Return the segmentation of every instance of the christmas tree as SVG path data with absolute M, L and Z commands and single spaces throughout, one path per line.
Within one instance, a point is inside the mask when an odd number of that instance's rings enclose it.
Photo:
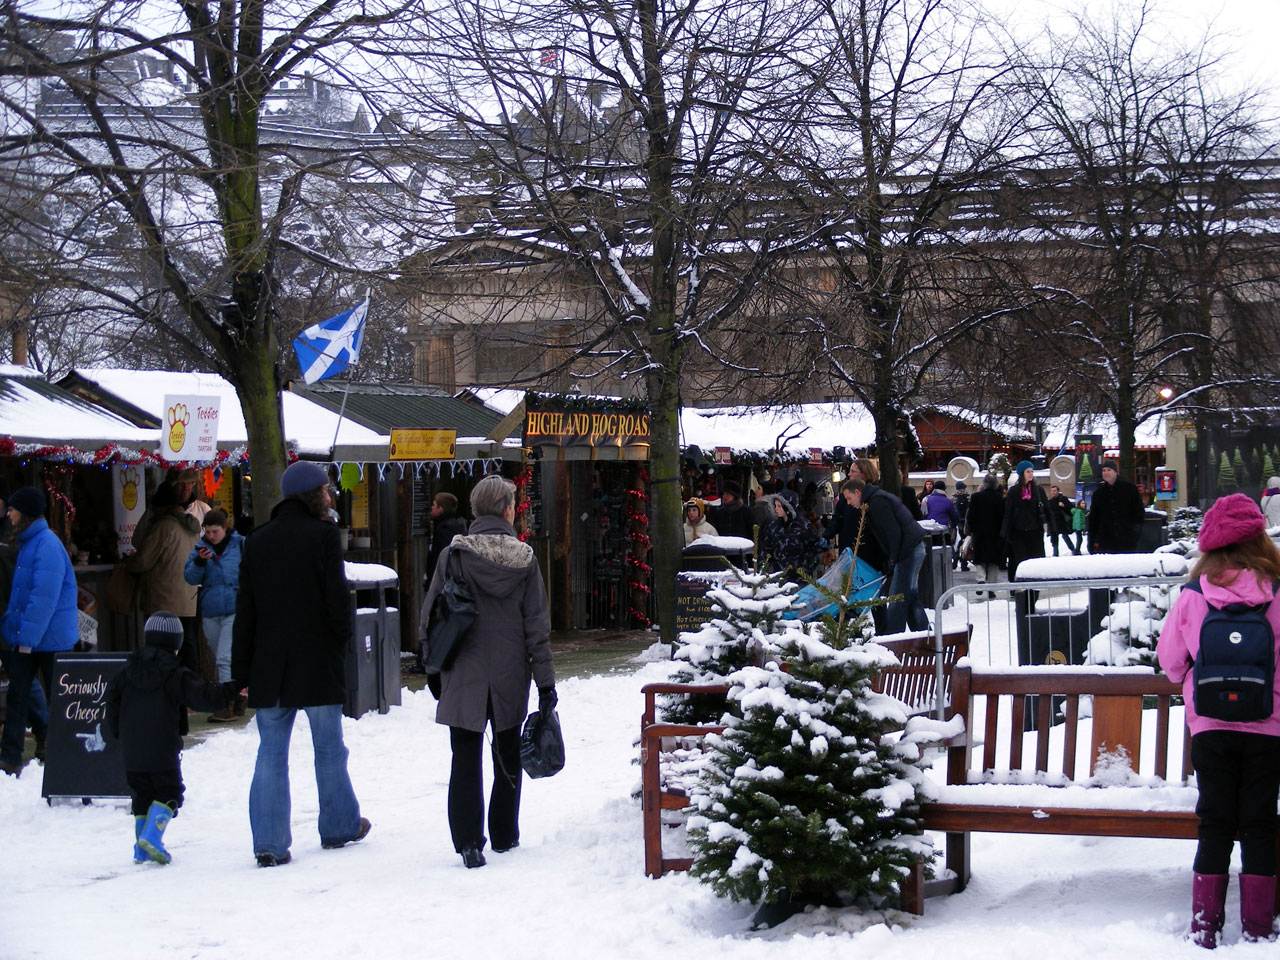
M 756 573 L 735 569 L 726 583 L 708 590 L 707 596 L 717 617 L 709 621 L 699 631 L 682 633 L 673 656 L 677 663 L 671 678 L 673 682 L 703 684 L 718 683 L 744 666 L 763 662 L 769 642 L 783 613 L 791 607 L 798 587 L 781 572 Z M 718 722 L 726 707 L 723 698 L 711 695 L 669 696 L 661 701 L 663 722 L 689 724 Z
M 1084 449 L 1081 458 L 1081 463 L 1079 471 L 1078 478 L 1081 482 L 1092 481 L 1095 475 L 1092 465 L 1091 447 Z
M 1248 473 L 1243 456 L 1239 448 L 1236 448 L 1232 463 L 1234 470 L 1234 478 L 1237 489 L 1247 486 L 1248 482 Z
M 782 661 L 733 673 L 726 733 L 711 739 L 709 757 L 691 797 L 695 811 L 687 826 L 694 855 L 692 874 L 726 897 L 764 904 L 756 919 L 764 924 L 767 910 L 776 923 L 810 903 L 834 903 L 839 898 L 894 895 L 913 866 L 931 855 L 931 844 L 919 831 L 917 798 L 924 777 L 921 744 L 938 739 L 934 722 L 917 718 L 901 737 L 907 709 L 897 700 L 871 691 L 873 679 L 897 659 L 880 645 L 853 642 L 860 628 L 858 619 L 825 619 L 821 624 L 789 624 L 773 645 Z
M 1276 475 L 1276 470 L 1275 463 L 1270 452 L 1264 452 L 1262 464 L 1262 479 L 1264 483 L 1272 477 Z
M 997 452 L 990 459 L 987 466 L 987 473 L 992 473 L 1000 475 L 1002 481 L 1007 483 L 1009 476 L 1012 472 L 1013 466 L 1007 453 L 1003 452 Z
M 1229 493 L 1237 489 L 1236 476 L 1232 464 L 1225 451 L 1223 451 L 1220 459 L 1217 482 L 1219 494 Z

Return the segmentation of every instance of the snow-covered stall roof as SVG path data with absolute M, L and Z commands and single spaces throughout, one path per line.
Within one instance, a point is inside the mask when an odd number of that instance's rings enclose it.
M 768 407 L 749 406 L 683 409 L 681 415 L 681 436 L 683 445 L 696 445 L 705 450 L 726 445 L 737 451 L 788 451 L 798 455 L 813 447 L 829 450 L 836 446 L 854 448 L 870 446 L 875 441 L 875 423 L 870 413 L 862 404 L 851 402 L 830 402 Z
M 26 366 L 0 365 L 0 434 L 20 443 L 35 443 L 95 448 L 112 443 L 155 447 L 158 442 L 158 432 L 140 427 L 45 380 L 41 373 Z
M 220 397 L 219 447 L 247 443 L 247 431 L 240 403 L 232 384 L 217 374 L 202 372 L 181 372 L 91 367 L 76 369 L 76 374 L 132 405 L 157 417 L 161 415 L 165 396 L 169 394 L 189 394 Z M 298 453 L 304 456 L 329 456 L 338 424 L 338 414 L 297 394 L 286 392 L 282 396 L 285 437 L 290 442 L 296 444 Z M 390 439 L 344 418 L 338 433 L 337 446 L 386 447 Z M 146 431 L 149 440 L 156 441 L 159 435 L 154 431 Z
M 1104 448 L 1116 448 L 1119 444 L 1119 434 L 1114 415 L 1107 413 L 1080 415 L 1065 415 L 1049 418 L 1044 421 L 1045 432 L 1043 445 L 1046 452 L 1055 452 L 1063 447 L 1074 448 L 1076 434 L 1098 434 L 1102 436 Z M 1166 429 L 1164 416 L 1150 417 L 1135 429 L 1135 449 L 1164 449 L 1166 445 Z

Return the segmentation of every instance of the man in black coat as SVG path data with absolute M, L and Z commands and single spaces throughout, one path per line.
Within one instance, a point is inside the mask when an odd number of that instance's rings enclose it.
M 1101 471 L 1104 482 L 1094 491 L 1088 517 L 1087 537 L 1091 553 L 1135 553 L 1144 522 L 1145 510 L 1140 492 L 1134 484 L 1119 478 L 1116 462 L 1107 460 L 1102 463 Z
M 740 485 L 733 481 L 726 481 L 721 493 L 721 505 L 713 509 L 709 518 L 719 535 L 745 538 L 750 540 L 754 538 L 755 513 L 742 502 Z
M 453 494 L 443 491 L 436 494 L 433 498 L 430 514 L 432 521 L 432 533 L 426 573 L 426 584 L 430 583 L 437 563 L 445 548 L 452 542 L 455 537 L 467 533 L 467 522 L 458 515 L 458 500 Z
M 341 734 L 345 655 L 352 636 L 352 604 L 344 569 L 338 528 L 323 518 L 330 506 L 327 472 L 316 464 L 298 460 L 284 471 L 280 485 L 285 498 L 275 509 L 269 522 L 256 529 L 243 544 L 233 643 L 232 674 L 235 684 L 248 686 L 248 705 L 255 709 L 260 743 L 250 794 L 250 817 L 255 855 L 260 867 L 289 863 L 291 844 L 288 745 L 297 710 L 305 710 L 311 727 L 319 803 L 318 827 L 323 848 L 335 848 L 364 838 L 371 826 L 362 816 L 347 772 L 347 751 Z
M 1071 512 L 1074 505 L 1072 501 L 1062 493 L 1058 485 L 1051 485 L 1049 489 L 1048 503 L 1056 522 L 1051 529 L 1050 534 L 1054 556 L 1059 556 L 1059 538 L 1070 547 L 1071 525 Z
M 863 540 L 869 534 L 887 565 L 885 596 L 901 595 L 903 599 L 887 604 L 884 620 L 885 631 L 890 634 L 902 632 L 906 629 L 924 630 L 929 628 L 928 616 L 918 596 L 918 579 L 925 555 L 924 532 L 900 498 L 860 479 L 847 480 L 842 487 L 842 495 L 853 511 L 860 511 L 865 502 L 867 509 Z

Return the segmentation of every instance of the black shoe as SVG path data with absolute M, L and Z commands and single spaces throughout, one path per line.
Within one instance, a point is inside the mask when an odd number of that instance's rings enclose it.
M 322 840 L 322 849 L 335 849 L 343 847 L 345 844 L 359 842 L 367 836 L 371 829 L 371 824 L 369 820 L 365 818 L 361 818 L 359 825 L 358 832 L 354 836 L 344 840 Z
M 495 844 L 492 847 L 493 852 L 498 853 L 504 853 L 516 848 L 520 845 L 518 840 L 515 840 L 508 845 L 500 847 Z
M 22 770 L 22 763 L 14 764 L 4 761 L 0 761 L 0 771 L 16 778 L 20 777 Z
M 464 865 L 468 869 L 481 867 L 485 865 L 486 861 L 481 851 L 475 847 L 466 847 L 461 852 Z
M 38 738 L 37 737 L 35 746 L 34 759 L 43 765 L 46 759 L 47 747 L 47 740 Z
M 287 852 L 278 857 L 272 853 L 266 852 L 256 854 L 257 865 L 262 868 L 271 867 L 288 864 L 291 860 L 291 855 Z

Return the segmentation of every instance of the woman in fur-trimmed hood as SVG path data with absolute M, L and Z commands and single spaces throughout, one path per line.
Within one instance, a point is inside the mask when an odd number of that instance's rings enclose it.
M 438 693 L 437 722 L 449 726 L 453 756 L 449 792 L 449 821 L 454 844 L 467 867 L 484 866 L 482 851 L 485 844 L 481 762 L 485 725 L 493 725 L 494 782 L 488 815 L 489 839 L 495 851 L 505 851 L 517 845 L 521 767 L 519 753 L 520 727 L 526 715 L 531 677 L 539 689 L 539 706 L 549 710 L 555 704 L 554 675 L 549 641 L 550 621 L 545 587 L 531 547 L 517 539 L 514 526 L 515 485 L 500 477 L 490 475 L 472 490 L 471 505 L 475 518 L 467 534 L 456 536 L 441 554 L 423 604 L 419 637 L 426 639 L 432 607 L 447 577 L 461 569 L 461 578 L 470 586 L 479 615 L 451 665 L 430 681 Z
M 762 529 L 760 551 L 768 559 L 769 569 L 790 572 L 812 572 L 818 559 L 817 546 L 818 536 L 803 519 L 799 517 L 795 506 L 783 494 L 772 494 L 762 498 L 771 514 L 771 521 Z

